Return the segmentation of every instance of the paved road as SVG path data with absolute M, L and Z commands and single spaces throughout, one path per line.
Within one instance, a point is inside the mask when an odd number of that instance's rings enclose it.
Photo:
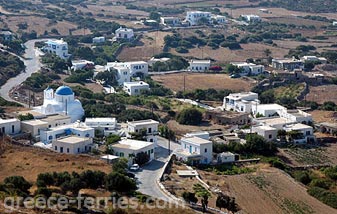
M 161 172 L 162 168 L 168 160 L 169 155 L 168 148 L 168 140 L 164 139 L 165 138 L 158 137 L 158 146 L 155 150 L 155 158 L 157 158 L 145 166 L 139 171 L 135 173 L 137 178 L 138 183 L 139 191 L 143 193 L 151 196 L 155 198 L 161 199 L 167 201 L 171 201 L 172 199 L 167 196 L 167 195 L 163 193 L 157 184 L 157 179 L 159 179 Z M 180 145 L 176 143 L 172 142 L 171 143 L 171 151 L 179 147 Z
M 40 41 L 44 41 L 42 40 L 31 40 L 25 43 L 26 49 L 25 53 L 24 58 L 20 58 L 24 63 L 26 67 L 26 70 L 17 76 L 8 80 L 0 89 L 0 96 L 9 101 L 12 101 L 17 102 L 17 101 L 12 99 L 9 95 L 10 90 L 11 90 L 15 87 L 16 87 L 26 80 L 32 73 L 36 72 L 41 68 L 41 64 L 39 60 L 41 52 L 38 50 L 34 48 L 35 42 Z M 26 104 L 22 103 L 21 102 L 22 105 L 27 106 Z

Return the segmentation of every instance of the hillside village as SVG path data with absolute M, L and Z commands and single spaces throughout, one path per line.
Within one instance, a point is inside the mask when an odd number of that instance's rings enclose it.
M 276 0 L 271 6 L 269 1 L 204 1 L 188 2 L 181 0 L 163 1 L 161 6 L 153 1 L 65 1 L 21 1 L 6 2 L 0 0 L 0 117 L 0 213 L 8 211 L 8 197 L 64 197 L 79 203 L 79 207 L 73 204 L 68 208 L 52 207 L 28 209 L 27 205 L 37 205 L 37 201 L 21 202 L 9 209 L 19 212 L 34 213 L 196 213 L 335 213 L 337 208 L 336 176 L 337 172 L 337 54 L 337 16 L 331 11 L 315 11 L 304 7 L 292 9 Z M 77 195 L 97 198 L 102 197 L 134 199 L 144 206 L 132 208 L 132 202 L 126 201 L 127 209 L 120 208 L 116 201 L 98 201 L 96 206 L 82 205 Z M 165 207 L 144 208 L 157 203 L 164 203 Z

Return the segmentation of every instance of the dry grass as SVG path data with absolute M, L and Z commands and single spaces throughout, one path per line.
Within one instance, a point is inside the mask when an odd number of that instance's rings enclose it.
M 230 78 L 227 74 L 215 74 L 193 73 L 177 73 L 179 74 L 156 75 L 152 76 L 153 79 L 174 91 L 182 91 L 184 88 L 184 74 L 185 76 L 185 88 L 188 92 L 189 90 L 202 89 L 206 89 L 213 88 L 218 90 L 223 89 L 229 89 L 235 91 L 249 91 L 254 85 L 254 83 L 247 81 L 243 80 L 242 78 L 238 79 L 234 79 Z
M 320 202 L 314 198 L 308 195 L 305 188 L 288 175 L 277 169 L 273 168 L 267 167 L 262 167 L 255 173 L 230 176 L 217 176 L 211 173 L 204 173 L 200 172 L 204 180 L 206 180 L 218 185 L 221 190 L 236 198 L 236 201 L 242 209 L 242 213 L 258 214 L 263 213 L 295 213 L 297 214 L 318 213 L 322 214 L 335 213 L 335 210 Z
M 48 150 L 32 147 L 24 147 L 10 144 L 6 145 L 1 144 L 3 151 L 0 158 L 0 181 L 9 176 L 19 175 L 25 177 L 28 181 L 33 182 L 36 180 L 38 174 L 46 172 L 61 172 L 66 171 L 70 172 L 74 171 L 79 172 L 86 170 L 99 170 L 107 173 L 111 172 L 111 166 L 102 161 L 88 155 L 73 155 L 61 154 Z
M 310 87 L 310 92 L 306 97 L 308 101 L 312 101 L 322 104 L 327 101 L 331 101 L 337 103 L 337 92 L 336 94 L 337 89 L 337 85 L 323 85 L 325 86 Z

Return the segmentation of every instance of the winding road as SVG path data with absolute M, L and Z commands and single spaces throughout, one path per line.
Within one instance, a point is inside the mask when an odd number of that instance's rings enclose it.
M 10 92 L 13 88 L 18 86 L 34 73 L 38 71 L 41 67 L 40 58 L 42 52 L 35 48 L 35 42 L 41 41 L 45 41 L 43 39 L 39 39 L 37 40 L 30 40 L 25 43 L 26 48 L 24 56 L 24 58 L 20 57 L 19 57 L 24 63 L 26 67 L 25 72 L 20 73 L 19 75 L 15 77 L 8 80 L 0 89 L 0 96 L 4 98 L 4 99 L 8 101 L 17 102 L 25 106 L 27 106 L 27 104 L 18 102 L 18 101 L 12 99 L 9 95 Z

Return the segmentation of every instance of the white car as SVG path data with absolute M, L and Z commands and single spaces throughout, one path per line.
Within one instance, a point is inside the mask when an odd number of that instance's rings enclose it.
M 133 164 L 130 168 L 131 171 L 136 171 L 140 169 L 139 165 L 137 164 Z

